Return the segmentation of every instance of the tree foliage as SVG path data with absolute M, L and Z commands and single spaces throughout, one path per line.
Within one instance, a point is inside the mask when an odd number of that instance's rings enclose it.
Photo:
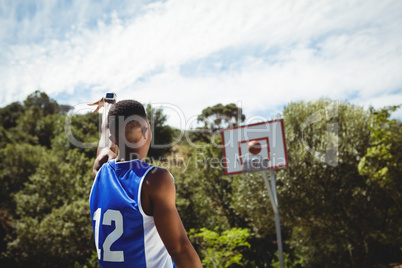
M 287 267 L 382 267 L 392 263 L 402 263 L 400 246 L 402 242 L 402 185 L 401 176 L 402 142 L 401 121 L 389 117 L 398 106 L 367 110 L 345 102 L 334 102 L 329 100 L 289 103 L 283 113 L 288 153 L 289 167 L 276 172 L 284 251 Z M 92 184 L 91 169 L 97 147 L 83 148 L 70 141 L 72 137 L 81 143 L 96 144 L 99 138 L 99 115 L 91 113 L 71 116 L 65 113 L 72 107 L 58 104 L 44 93 L 37 91 L 27 97 L 23 103 L 13 103 L 0 109 L 0 186 L 0 267 L 11 267 L 45 267 L 97 267 L 97 261 L 89 212 L 88 197 Z M 205 267 L 278 267 L 277 246 L 273 213 L 261 174 L 253 173 L 228 177 L 223 174 L 222 150 L 219 129 L 240 124 L 246 119 L 235 104 L 219 104 L 203 109 L 199 119 L 207 133 L 201 132 L 200 139 L 184 140 L 174 147 L 151 148 L 150 157 L 154 160 L 166 160 L 157 163 L 170 170 L 175 178 L 178 210 L 191 239 L 202 260 Z M 155 145 L 170 145 L 176 134 L 174 129 L 166 124 L 167 118 L 162 109 L 155 109 L 148 105 L 147 111 L 153 130 Z M 161 157 L 173 151 L 177 159 Z
M 154 109 L 149 103 L 146 108 L 147 117 L 150 123 L 153 136 L 152 142 L 149 151 L 148 156 L 152 159 L 159 159 L 163 156 L 171 152 L 173 138 L 174 136 L 174 131 L 171 127 L 166 124 L 167 116 L 163 112 L 162 108 Z
M 284 113 L 288 153 L 290 166 L 278 174 L 278 191 L 279 199 L 284 201 L 280 204 L 283 215 L 283 222 L 286 227 L 292 227 L 290 246 L 303 257 L 304 265 L 309 266 L 320 266 L 325 263 L 329 266 L 356 267 L 362 267 L 383 261 L 381 256 L 375 253 L 379 247 L 386 246 L 373 239 L 374 233 L 392 226 L 393 220 L 389 221 L 386 211 L 396 209 L 395 204 L 377 187 L 367 182 L 367 177 L 359 173 L 359 160 L 363 158 L 369 148 L 372 133 L 370 128 L 371 114 L 359 107 L 346 103 L 335 103 L 328 100 L 321 100 L 316 102 L 291 103 L 285 109 Z M 388 259 L 397 259 L 394 249 Z M 400 185 L 401 182 L 394 177 L 394 182 Z
M 16 127 L 18 118 L 23 114 L 24 110 L 23 106 L 18 102 L 13 102 L 0 110 L 0 120 L 1 124 L 5 129 L 9 129 L 13 127 Z
M 220 129 L 237 126 L 241 124 L 245 120 L 245 116 L 243 113 L 242 108 L 233 103 L 224 105 L 220 103 L 213 106 L 205 108 L 202 112 L 197 118 L 198 123 L 201 123 L 203 126 L 197 128 L 190 136 L 192 141 L 211 142 L 211 138 L 218 133 Z
M 370 142 L 366 154 L 360 160 L 358 167 L 359 173 L 366 178 L 367 187 L 377 194 L 375 204 L 372 208 L 372 215 L 376 217 L 371 219 L 372 228 L 369 231 L 369 238 L 372 244 L 378 247 L 380 245 L 385 246 L 389 249 L 382 253 L 382 258 L 385 259 L 400 255 L 400 251 L 396 250 L 402 243 L 402 185 L 401 181 L 402 175 L 402 123 L 394 119 L 389 119 L 391 113 L 401 106 L 393 106 L 377 110 L 371 109 L 372 116 L 369 124 L 370 134 Z
M 235 264 L 239 265 L 243 265 L 242 258 L 243 257 L 241 252 L 243 247 L 251 247 L 247 240 L 251 234 L 248 229 L 234 228 L 226 230 L 221 233 L 203 228 L 202 227 L 198 233 L 193 228 L 189 233 L 190 237 L 199 248 L 201 253 L 202 263 L 205 268 L 215 268 L 222 267 L 224 268 L 231 267 Z
M 25 183 L 31 175 L 35 173 L 36 169 L 39 164 L 40 160 L 45 153 L 44 147 L 36 145 L 8 143 L 0 152 L 1 161 L 0 182 L 2 187 L 0 188 L 1 195 L 0 201 L 4 208 L 12 209 L 8 212 L 13 213 L 15 208 L 12 201 L 13 195 L 23 189 Z
M 198 121 L 204 123 L 204 127 L 213 131 L 213 132 L 219 129 L 226 128 L 230 126 L 236 126 L 245 121 L 245 116 L 242 111 L 242 108 L 233 103 L 227 104 L 228 105 L 223 105 L 219 103 L 211 107 L 206 107 L 198 117 Z
M 91 168 L 96 148 L 92 150 L 92 154 L 88 157 L 85 150 L 74 148 L 68 141 L 64 132 L 64 124 L 66 116 L 60 112 L 58 104 L 42 92 L 35 92 L 27 98 L 18 117 L 13 119 L 15 123 L 11 128 L 2 129 L 1 142 L 7 143 L 0 151 L 0 180 L 1 184 L 0 213 L 0 233 L 2 253 L 0 257 L 0 264 L 13 266 L 17 265 L 26 266 L 70 267 L 77 263 L 90 264 L 92 259 L 92 231 L 89 213 L 88 193 L 92 183 Z M 72 122 L 74 133 L 79 135 L 78 129 L 86 133 L 80 138 L 84 139 L 90 136 L 98 136 L 96 127 L 88 131 L 84 129 L 91 125 L 84 114 L 80 119 Z M 85 121 L 80 123 L 83 127 L 79 126 L 78 121 Z
M 400 242 L 390 237 L 401 237 L 399 206 L 389 198 L 385 198 L 381 190 L 367 183 L 367 177 L 360 173 L 358 166 L 372 143 L 372 129 L 369 127 L 372 121 L 372 113 L 352 104 L 325 100 L 292 103 L 285 107 L 284 114 L 285 128 L 288 152 L 289 168 L 277 172 L 277 183 L 284 247 L 289 265 L 297 265 L 305 267 L 360 267 L 389 262 L 400 262 L 400 248 L 396 245 Z M 200 143 L 191 150 L 189 165 L 186 172 L 175 171 L 180 211 L 184 211 L 185 226 L 198 228 L 202 226 L 213 229 L 216 223 L 225 230 L 235 227 L 247 228 L 253 231 L 253 236 L 249 238 L 250 249 L 243 251 L 244 266 L 253 267 L 268 267 L 276 255 L 276 239 L 273 214 L 261 175 L 257 173 L 238 176 L 227 177 L 223 175 L 218 162 L 220 149 L 213 145 Z M 400 173 L 394 172 L 393 182 L 395 190 L 401 188 Z M 378 238 L 388 230 L 394 230 L 382 241 Z M 400 150 L 394 150 L 396 163 L 401 155 Z M 208 209 L 211 205 L 215 211 L 208 217 Z M 395 135 L 390 138 L 395 143 L 399 142 Z M 374 254 L 380 249 L 383 254 Z M 186 197 L 183 202 L 180 197 Z

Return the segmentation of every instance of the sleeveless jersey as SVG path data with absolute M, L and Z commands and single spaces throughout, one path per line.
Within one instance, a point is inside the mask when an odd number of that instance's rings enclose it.
M 112 160 L 103 165 L 99 171 L 94 181 L 90 196 L 90 206 L 95 244 L 98 255 L 100 266 L 104 268 L 112 267 L 159 268 L 174 268 L 175 266 L 160 237 L 155 226 L 153 217 L 145 214 L 141 205 L 141 194 L 142 184 L 146 175 L 153 167 L 139 160 L 134 160 L 123 162 L 116 162 Z

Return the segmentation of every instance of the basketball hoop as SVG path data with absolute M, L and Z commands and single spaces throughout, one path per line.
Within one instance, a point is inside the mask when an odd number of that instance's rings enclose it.
M 277 236 L 280 267 L 284 268 L 283 254 L 279 215 L 278 203 L 276 191 L 275 176 L 275 169 L 284 168 L 288 166 L 288 164 L 283 119 L 242 126 L 222 130 L 222 140 L 224 145 L 223 152 L 226 159 L 225 164 L 225 175 L 243 174 L 246 179 L 245 173 L 250 172 L 262 171 L 262 175 L 264 179 L 275 215 L 275 224 Z M 272 188 L 269 182 L 266 173 L 270 168 L 271 176 L 271 180 Z

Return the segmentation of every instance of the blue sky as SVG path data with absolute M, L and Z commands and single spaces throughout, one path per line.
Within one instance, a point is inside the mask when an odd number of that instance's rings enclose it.
M 212 1 L 175 0 L 159 1 L 88 1 L 82 0 L 50 1 L 0 0 L 0 73 L 1 89 L 0 106 L 25 99 L 27 95 L 38 89 L 44 91 L 61 104 L 77 105 L 98 99 L 107 91 L 115 91 L 120 99 L 131 98 L 165 108 L 170 124 L 187 129 L 191 121 L 206 107 L 220 103 L 236 103 L 242 106 L 247 117 L 261 116 L 269 119 L 282 111 L 283 106 L 293 101 L 312 100 L 324 97 L 359 105 L 379 107 L 402 104 L 402 0 L 313 1 L 302 0 L 286 1 L 255 0 L 239 1 L 228 0 Z M 401 109 L 393 115 L 402 118 Z

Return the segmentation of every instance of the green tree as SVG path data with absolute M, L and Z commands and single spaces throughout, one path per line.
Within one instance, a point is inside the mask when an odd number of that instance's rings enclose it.
M 174 131 L 171 127 L 166 124 L 167 116 L 163 112 L 162 108 L 154 109 L 149 103 L 146 108 L 147 117 L 150 123 L 153 136 L 153 139 L 149 150 L 148 157 L 152 159 L 159 159 L 163 156 L 171 152 L 174 135 Z
M 12 136 L 10 132 L 5 129 L 1 126 L 0 127 L 0 148 L 4 148 L 7 144 L 12 143 Z
M 0 181 L 1 187 L 0 207 L 8 209 L 10 213 L 14 213 L 15 209 L 14 203 L 12 200 L 14 194 L 23 189 L 25 183 L 32 174 L 34 174 L 42 156 L 45 154 L 44 148 L 40 146 L 35 146 L 28 144 L 7 144 L 6 147 L 0 150 L 0 156 L 2 160 L 0 163 Z
M 233 103 L 227 104 L 228 105 L 223 105 L 219 103 L 211 107 L 206 107 L 208 108 L 203 109 L 202 113 L 198 117 L 198 121 L 204 123 L 204 127 L 214 132 L 219 129 L 225 128 L 231 126 L 236 126 L 245 121 L 245 116 L 242 111 L 242 108 Z
M 90 260 L 93 250 L 91 220 L 89 211 L 88 196 L 92 184 L 91 167 L 93 162 L 77 149 L 72 149 L 63 155 L 50 153 L 42 157 L 35 173 L 31 176 L 23 189 L 14 196 L 17 204 L 16 212 L 18 217 L 15 223 L 15 236 L 9 237 L 7 256 L 11 256 L 20 264 L 29 264 L 33 266 L 63 267 L 71 266 L 76 262 L 83 264 Z
M 2 159 L 0 162 L 0 225 L 0 252 L 6 252 L 6 244 L 5 237 L 13 232 L 13 219 L 16 215 L 16 205 L 14 199 L 14 195 L 24 187 L 24 183 L 28 180 L 29 176 L 35 173 L 38 164 L 41 157 L 44 155 L 45 151 L 43 147 L 22 143 L 23 144 L 9 143 L 4 148 L 0 149 L 0 158 Z M 13 260 L 2 257 L 0 253 L 0 266 L 4 265 L 9 266 L 15 265 L 14 264 Z
M 8 128 L 16 127 L 17 123 L 17 119 L 22 115 L 24 110 L 22 105 L 18 102 L 13 102 L 5 107 L 0 109 L 0 121 L 2 125 L 5 129 L 10 129 Z
M 400 263 L 401 225 L 401 162 L 402 127 L 400 121 L 388 118 L 397 107 L 367 111 L 358 106 L 326 100 L 291 103 L 284 108 L 284 118 L 289 164 L 287 169 L 277 171 L 277 186 L 285 254 L 288 265 L 299 267 L 368 267 L 375 264 L 385 265 L 392 261 Z M 3 253 L 0 259 L 0 267 L 16 266 L 16 262 L 23 266 L 74 267 L 94 267 L 98 264 L 93 242 L 88 203 L 88 195 L 92 185 L 91 168 L 97 148 L 78 148 L 68 140 L 68 133 L 83 143 L 96 143 L 99 138 L 99 116 L 91 113 L 69 117 L 65 113 L 69 108 L 58 105 L 44 93 L 36 92 L 28 97 L 23 106 L 16 103 L 0 109 L 0 116 L 3 124 L 0 128 L 0 186 L 0 249 Z M 195 229 L 190 236 L 206 267 L 240 267 L 266 267 L 278 265 L 275 255 L 277 248 L 273 213 L 261 174 L 257 173 L 227 177 L 223 175 L 221 139 L 217 129 L 245 121 L 243 117 L 224 115 L 223 104 L 206 108 L 199 118 L 209 132 L 204 142 L 196 141 L 190 145 L 181 140 L 178 148 L 184 159 L 168 169 L 174 174 L 177 193 L 177 206 L 185 227 Z M 162 109 L 153 109 L 149 104 L 147 111 L 154 128 L 155 144 L 170 144 L 175 131 L 168 126 Z M 151 156 L 158 158 L 171 151 L 169 146 Z M 66 133 L 66 119 L 72 131 Z M 160 162 L 162 166 L 170 162 Z
M 27 110 L 36 107 L 40 109 L 43 113 L 43 115 L 55 114 L 60 112 L 60 108 L 58 103 L 54 100 L 52 99 L 44 92 L 38 90 L 28 96 L 26 100 L 24 100 L 24 109 Z
M 64 115 L 58 118 L 57 122 L 55 124 L 54 133 L 54 137 L 51 142 L 52 149 L 55 151 L 65 151 L 70 149 L 79 148 L 85 153 L 87 157 L 92 158 L 96 157 L 97 146 L 100 136 L 99 130 L 100 130 L 101 115 L 93 113 L 85 113 L 87 114 L 67 115 L 69 116 Z M 83 149 L 83 145 L 89 145 Z
M 198 127 L 195 131 L 191 132 L 190 139 L 195 142 L 195 141 L 210 142 L 212 136 L 216 135 L 219 130 L 224 128 L 237 126 L 245 120 L 245 116 L 242 111 L 242 108 L 233 103 L 223 105 L 219 103 L 211 107 L 205 108 L 199 116 L 198 114 L 197 121 L 203 124 L 203 127 Z
M 35 91 L 34 93 L 30 94 L 24 102 L 24 114 L 20 116 L 17 121 L 17 125 L 21 132 L 25 133 L 35 138 L 39 144 L 50 148 L 50 142 L 53 137 L 54 121 L 60 113 L 60 108 L 57 102 L 49 98 L 47 94 L 39 91 Z
M 231 182 L 229 177 L 224 177 L 220 163 L 222 152 L 211 144 L 198 143 L 198 148 L 191 148 L 189 159 L 186 159 L 186 166 L 171 170 L 175 178 L 176 189 L 177 193 L 177 207 L 186 228 L 192 228 L 199 229 L 203 227 L 213 229 L 218 226 L 223 229 L 230 226 L 229 221 L 236 222 L 236 217 L 230 205 L 231 199 Z M 212 206 L 214 210 L 212 214 L 211 211 Z
M 379 227 L 377 206 L 390 209 L 395 208 L 395 203 L 384 200 L 384 194 L 372 185 L 366 183 L 367 177 L 360 175 L 358 168 L 359 160 L 365 156 L 370 143 L 371 131 L 369 127 L 370 119 L 370 113 L 362 108 L 346 103 L 339 103 L 326 100 L 321 100 L 313 102 L 292 103 L 285 107 L 284 113 L 289 163 L 289 168 L 277 173 L 278 194 L 285 232 L 291 228 L 292 236 L 289 242 L 290 246 L 303 257 L 303 264 L 308 267 L 364 267 L 379 260 L 375 251 L 377 246 L 371 243 L 371 236 L 376 230 L 381 232 Z M 391 224 L 381 219 L 382 224 Z M 397 219 L 393 218 L 391 222 Z
M 361 158 L 358 167 L 360 174 L 366 178 L 366 184 L 371 190 L 377 194 L 372 214 L 376 216 L 372 221 L 372 225 L 376 228 L 371 228 L 369 234 L 370 246 L 378 248 L 387 248 L 381 255 L 382 259 L 375 261 L 402 261 L 400 247 L 402 243 L 402 185 L 401 181 L 402 175 L 402 123 L 398 120 L 389 118 L 392 112 L 396 110 L 401 106 L 393 106 L 391 107 L 386 107 L 377 111 L 372 108 L 370 110 L 372 115 L 369 126 L 370 132 L 370 146 L 367 150 L 365 156 Z
M 0 164 L 0 225 L 0 266 L 28 266 L 69 267 L 86 265 L 90 267 L 96 267 L 97 259 L 94 254 L 88 202 L 88 196 L 92 183 L 91 168 L 96 152 L 96 148 L 79 149 L 69 142 L 65 129 L 67 116 L 63 114 L 69 110 L 70 106 L 60 106 L 48 97 L 45 93 L 37 91 L 29 96 L 24 102 L 24 106 L 15 103 L 0 110 L 0 115 L 6 128 L 0 125 L 0 156 L 2 160 Z M 70 121 L 71 133 L 80 141 L 86 143 L 99 139 L 98 128 L 99 116 L 90 113 L 85 115 L 75 115 Z
M 278 250 L 277 245 L 274 219 L 274 215 L 264 181 L 260 172 L 255 172 L 231 177 L 232 181 L 232 197 L 231 205 L 237 216 L 244 221 L 243 228 L 248 228 L 252 230 L 253 236 L 249 237 L 250 249 L 244 252 L 243 257 L 247 262 L 248 267 L 269 267 L 269 264 L 276 258 L 274 254 Z M 288 231 L 282 223 L 282 237 L 283 241 L 287 241 L 289 237 Z M 284 245 L 285 252 L 289 252 L 289 248 Z M 281 206 L 282 201 L 280 198 L 279 202 Z M 292 254 L 289 258 L 293 258 Z
M 198 246 L 202 256 L 202 263 L 205 268 L 221 268 L 233 267 L 234 264 L 243 265 L 242 258 L 242 250 L 246 247 L 251 247 L 247 240 L 251 235 L 249 229 L 233 228 L 226 230 L 221 233 L 203 228 L 198 232 L 191 230 L 189 235 L 191 240 Z
M 394 201 L 396 206 L 402 211 L 401 188 L 402 184 L 398 182 L 402 175 L 402 123 L 395 119 L 390 120 L 389 118 L 392 112 L 399 108 L 401 106 L 385 107 L 378 111 L 371 109 L 372 116 L 369 128 L 371 130 L 370 145 L 365 155 L 360 161 L 358 166 L 360 174 L 368 177 L 367 183 L 371 184 L 372 183 L 384 190 L 384 194 Z

